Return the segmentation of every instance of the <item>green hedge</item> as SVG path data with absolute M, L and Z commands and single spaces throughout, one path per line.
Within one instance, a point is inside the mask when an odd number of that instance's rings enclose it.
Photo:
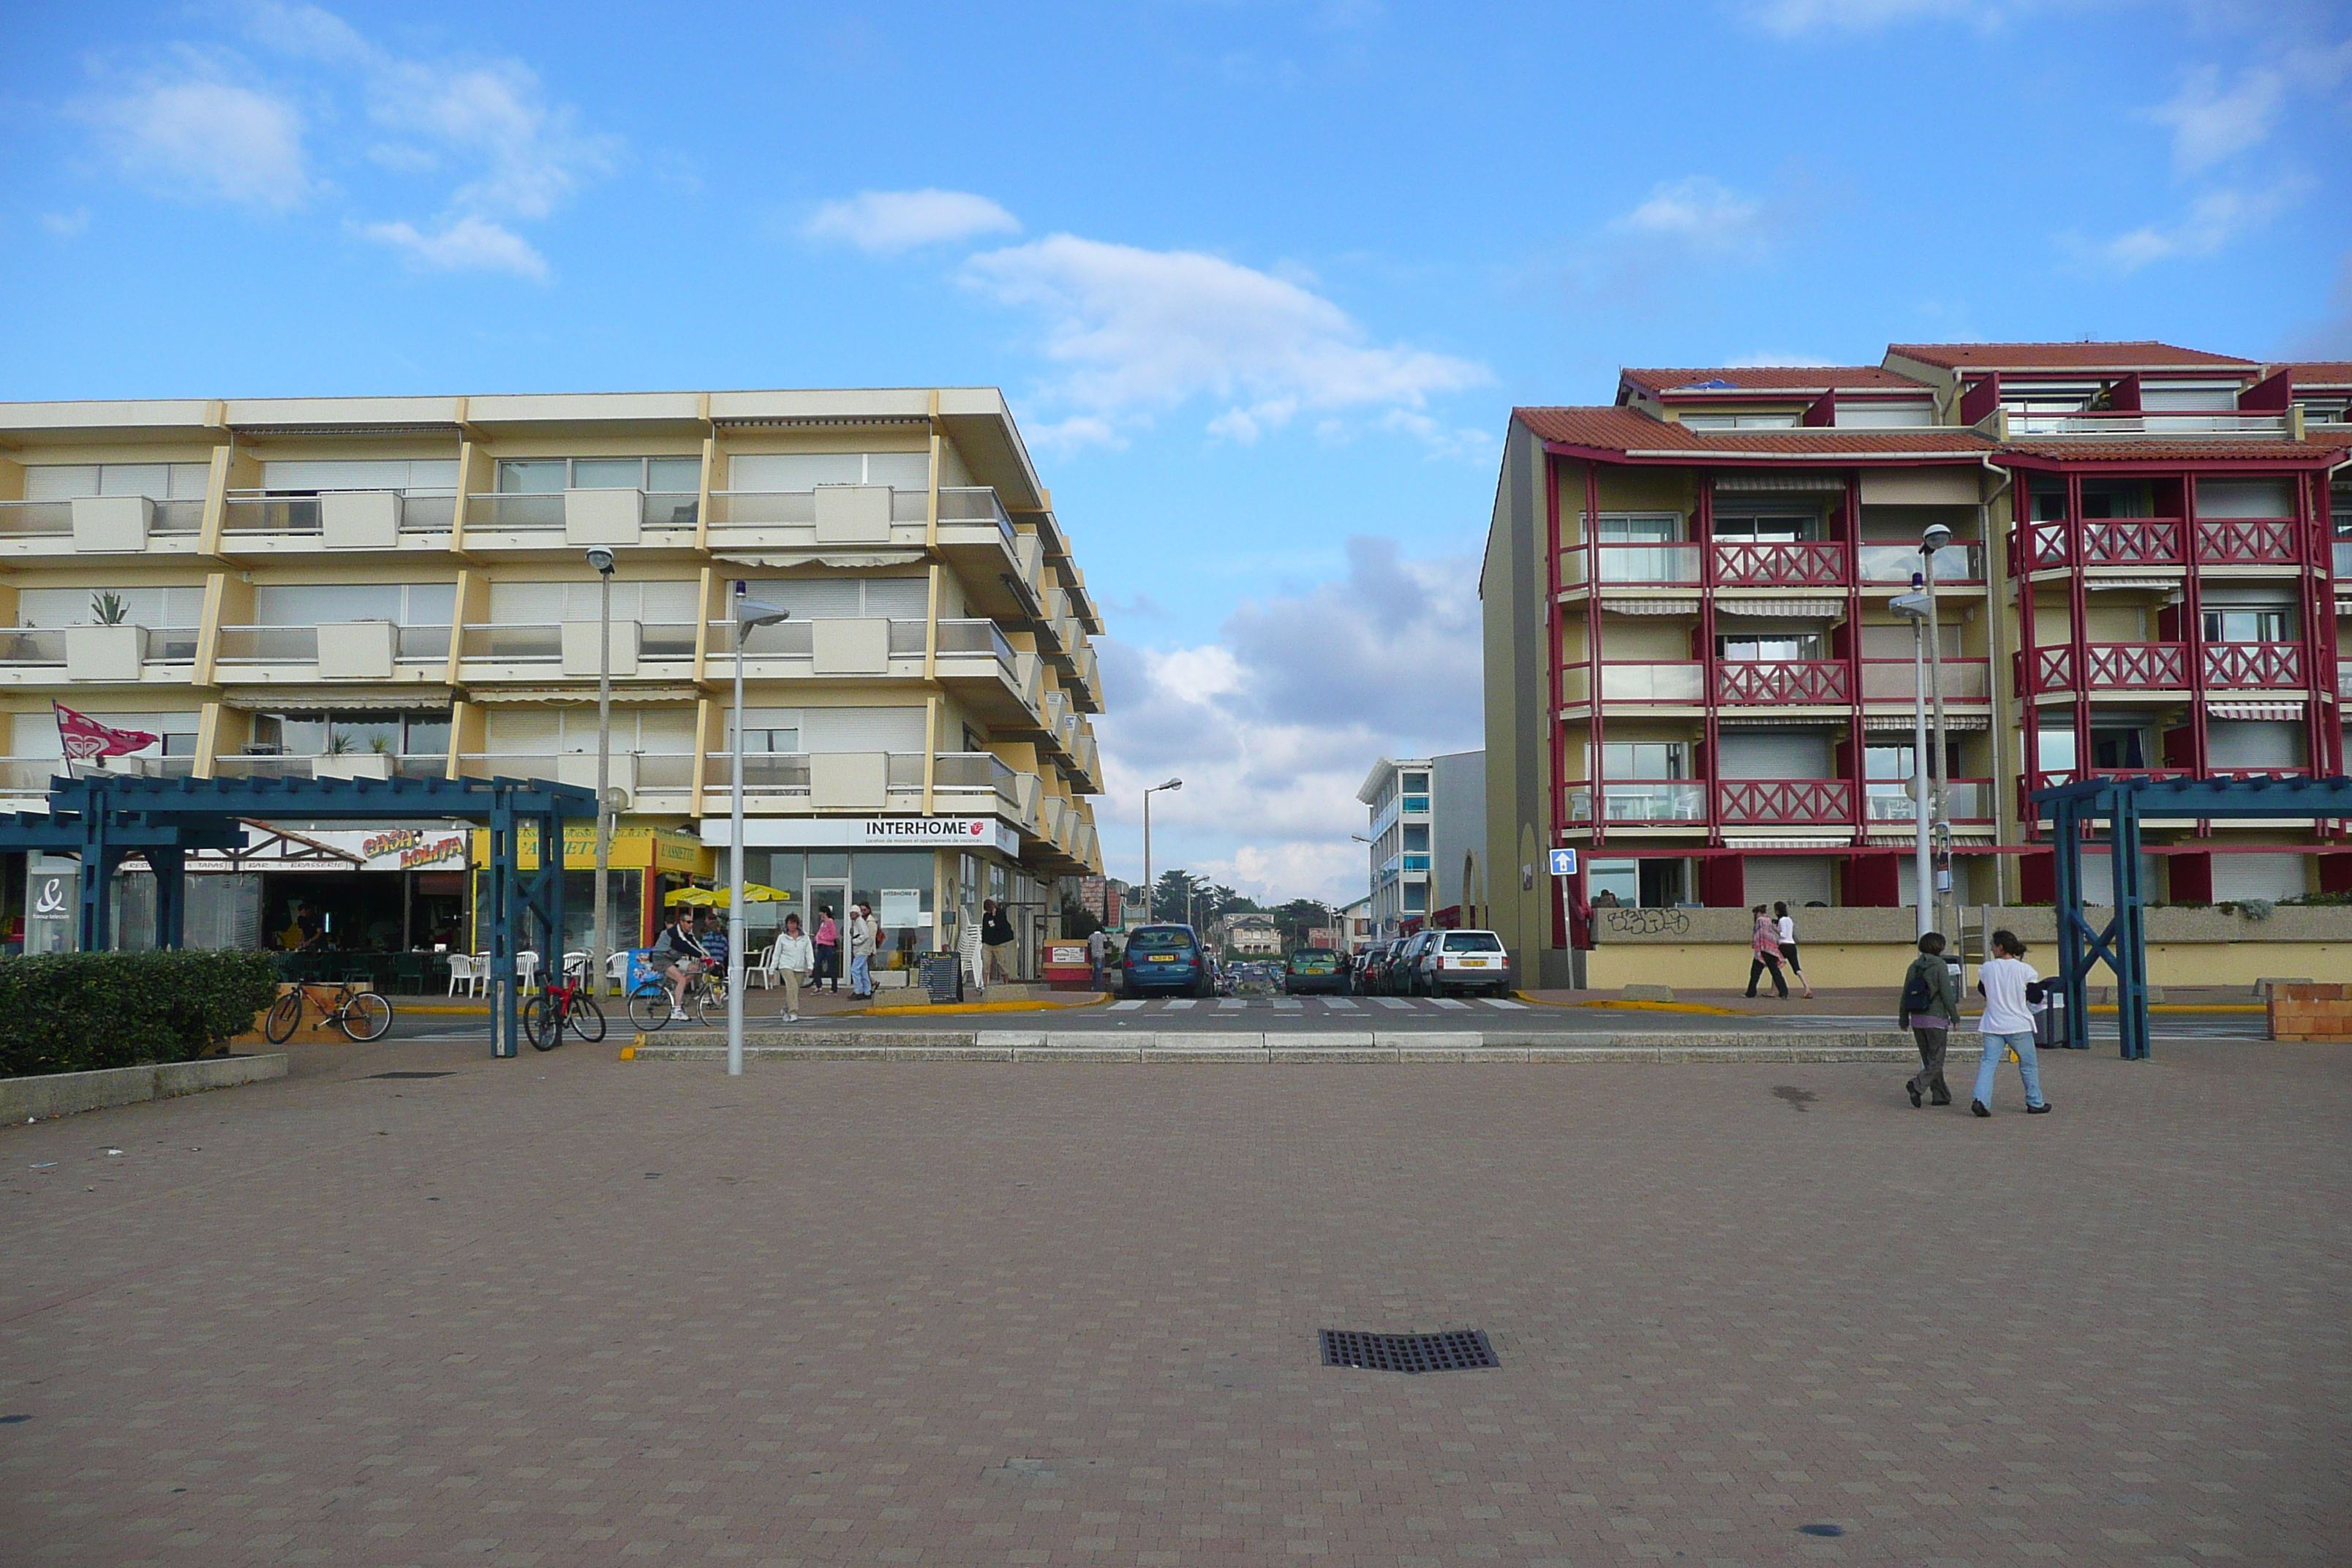
M 278 984 L 269 958 L 263 953 L 226 952 L 158 952 L 51 954 L 0 959 L 0 1077 L 30 1076 L 191 1059 L 252 1028 L 257 1013 L 271 1005 Z

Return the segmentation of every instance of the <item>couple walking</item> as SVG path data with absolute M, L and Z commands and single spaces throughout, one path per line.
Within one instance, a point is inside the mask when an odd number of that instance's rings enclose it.
M 1746 994 L 1749 999 L 1758 996 L 1758 984 L 1769 968 L 1779 997 L 1785 1000 L 1791 994 L 1781 969 L 1783 961 L 1803 989 L 1803 997 L 1811 998 L 1814 994 L 1801 968 L 1794 922 L 1785 900 L 1772 904 L 1769 914 L 1764 904 L 1756 905 L 1750 912 L 1756 918 L 1751 944 L 1753 954 Z
M 850 905 L 846 923 L 837 922 L 829 905 L 819 909 L 819 922 L 813 940 L 814 980 L 821 982 L 830 979 L 832 991 L 837 994 L 840 989 L 842 948 L 847 947 L 852 995 L 869 999 L 874 994 L 870 964 L 879 947 L 880 931 L 868 905 L 862 902 Z
M 2041 1092 L 2032 1005 L 2042 998 L 2039 973 L 2022 961 L 2028 949 L 2012 932 L 2002 929 L 1990 937 L 1992 955 L 1979 969 L 1979 991 L 1986 1000 L 1979 1028 L 1983 1047 L 1970 1109 L 1975 1117 L 1990 1117 L 1999 1065 L 2007 1054 L 2016 1053 L 2029 1114 L 2047 1113 L 2052 1108 Z M 1928 932 L 1918 939 L 1919 954 L 1906 973 L 1899 1011 L 1899 1026 L 1911 1029 L 1924 1066 L 1905 1086 L 1914 1108 L 1923 1105 L 1923 1091 L 1939 1107 L 1952 1103 L 1944 1068 L 1948 1032 L 1960 1020 L 1957 989 L 1943 954 L 1947 944 L 1940 933 Z

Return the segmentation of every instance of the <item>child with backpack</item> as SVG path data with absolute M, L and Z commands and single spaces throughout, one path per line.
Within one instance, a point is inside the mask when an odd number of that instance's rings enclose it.
M 1943 1068 L 1948 1033 L 1958 1023 L 1958 999 L 1944 954 L 1946 941 L 1939 933 L 1930 931 L 1918 938 L 1918 954 L 1906 971 L 1899 1007 L 1898 1026 L 1911 1030 L 1922 1061 L 1922 1069 L 1906 1083 L 1906 1091 L 1915 1109 L 1922 1106 L 1924 1091 L 1937 1107 L 1953 1103 Z

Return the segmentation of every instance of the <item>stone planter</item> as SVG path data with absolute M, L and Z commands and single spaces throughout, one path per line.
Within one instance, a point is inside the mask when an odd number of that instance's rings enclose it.
M 367 779 L 389 779 L 394 775 L 395 759 L 387 753 L 361 752 L 340 755 L 322 755 L 313 759 L 312 774 L 313 778 Z
M 142 676 L 147 633 L 144 627 L 130 625 L 72 626 L 66 630 L 68 678 L 76 681 L 138 681 Z

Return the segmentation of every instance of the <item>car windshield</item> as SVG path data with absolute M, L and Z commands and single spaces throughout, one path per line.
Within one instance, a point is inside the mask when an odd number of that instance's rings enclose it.
M 1451 934 L 1444 939 L 1444 951 L 1451 952 L 1497 952 L 1503 951 L 1499 939 L 1494 933 L 1482 931 Z
M 1315 969 L 1328 970 L 1337 966 L 1338 955 L 1330 951 L 1310 950 L 1295 953 L 1290 962 L 1293 969 Z
M 1191 931 L 1180 928 L 1146 928 L 1134 931 L 1129 938 L 1129 951 L 1142 952 L 1189 952 L 1195 946 L 1195 939 Z

